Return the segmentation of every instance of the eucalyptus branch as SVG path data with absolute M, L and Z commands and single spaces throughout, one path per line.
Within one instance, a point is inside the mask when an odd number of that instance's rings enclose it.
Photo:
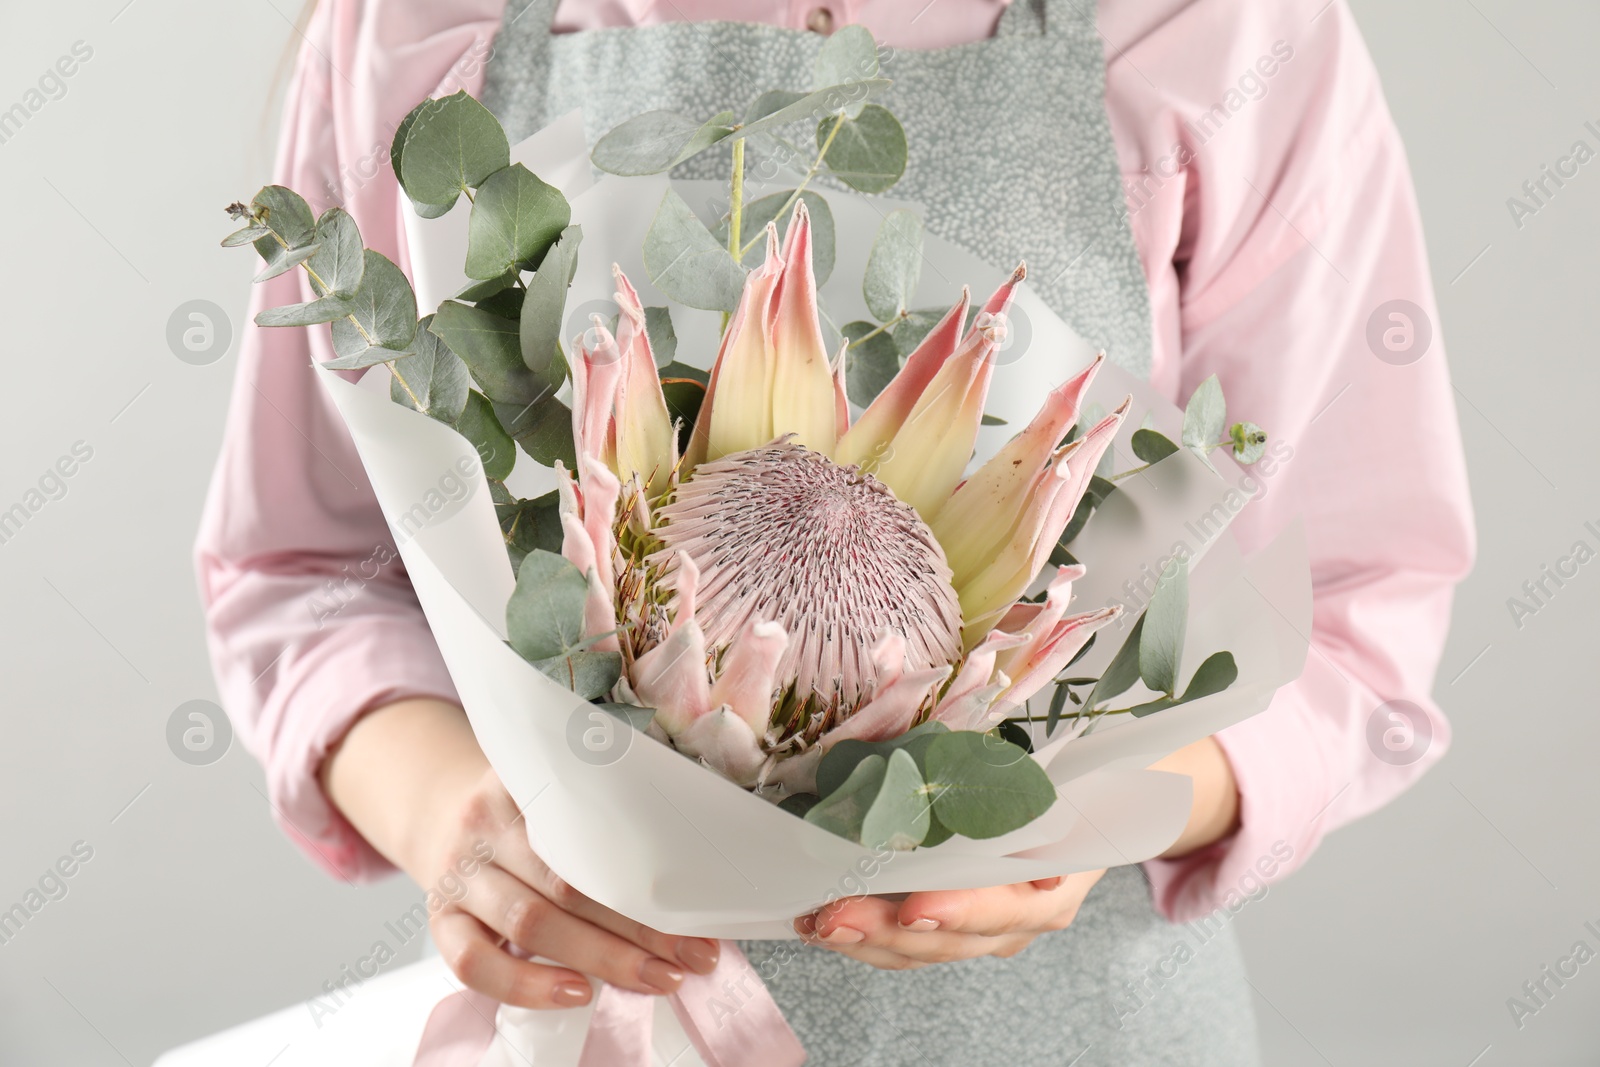
M 386 360 L 383 364 L 400 385 L 418 411 L 426 411 L 425 407 L 394 364 L 394 360 Z M 332 288 L 311 266 L 309 259 L 300 261 L 300 265 L 322 293 L 332 293 Z M 250 217 L 253 222 L 264 227 L 286 252 L 290 250 L 290 246 L 276 230 L 268 225 L 264 216 L 251 210 Z M 353 314 L 346 314 L 345 318 L 352 324 L 369 346 L 377 347 L 375 340 Z
M 909 316 L 909 312 L 904 308 L 899 313 L 870 331 L 850 342 L 847 348 L 853 348 L 875 336 L 884 332 L 900 322 L 905 321 Z

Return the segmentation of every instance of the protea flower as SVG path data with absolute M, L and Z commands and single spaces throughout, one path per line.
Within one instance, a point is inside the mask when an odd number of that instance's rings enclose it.
M 1032 423 L 964 481 L 1021 265 L 966 327 L 968 293 L 934 327 L 852 427 L 843 384 L 844 350 L 830 361 L 818 318 L 808 215 L 798 203 L 781 244 L 769 222 L 765 263 L 750 273 L 719 350 L 685 455 L 665 405 L 638 295 L 614 266 L 620 315 L 615 337 L 600 320 L 572 344 L 577 480 L 561 470 L 564 555 L 589 577 L 588 629 L 624 657 L 617 697 L 656 709 L 654 725 L 676 747 L 740 783 L 777 794 L 811 789 L 817 757 L 840 739 L 884 740 L 931 718 L 957 729 L 987 729 L 1052 679 L 1116 609 L 1067 614 L 1071 584 L 1082 568 L 1059 567 L 1040 602 L 1024 601 L 1127 411 L 1127 403 L 1078 438 L 1062 445 L 1100 360 L 1053 391 Z

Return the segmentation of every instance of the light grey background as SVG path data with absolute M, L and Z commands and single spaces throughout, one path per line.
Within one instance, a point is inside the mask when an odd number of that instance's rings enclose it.
M 0 1063 L 147 1064 L 160 1050 L 309 996 L 370 947 L 419 894 L 399 881 L 359 891 L 318 873 L 271 824 L 259 767 L 237 746 L 212 766 L 187 766 L 167 749 L 166 721 L 183 701 L 214 698 L 188 556 L 234 370 L 234 353 L 207 367 L 180 363 L 165 344 L 168 317 L 182 302 L 203 297 L 241 318 L 252 257 L 218 248 L 223 205 L 264 183 L 273 143 L 261 107 L 297 10 L 291 0 L 197 5 L 158 0 L 0 5 L 0 110 L 10 106 L 77 40 L 95 50 L 65 88 L 0 149 L 0 237 L 7 400 L 0 426 L 0 511 L 17 501 L 74 442 L 87 441 L 94 455 L 0 552 L 5 730 L 0 736 L 0 910 L 9 907 L 79 840 L 94 856 L 0 954 Z M 1592 846 L 1597 794 L 1596 623 L 1600 616 L 1600 562 L 1590 563 L 1519 630 L 1505 602 L 1600 521 L 1600 480 L 1594 458 L 1600 160 L 1593 161 L 1518 229 L 1505 206 L 1523 183 L 1600 127 L 1600 7 L 1578 0 L 1354 0 L 1415 168 L 1479 512 L 1481 563 L 1460 592 L 1438 689 L 1457 733 L 1451 757 L 1394 806 L 1332 836 L 1312 865 L 1240 915 L 1270 1065 L 1577 1065 L 1600 1059 L 1600 963 L 1589 964 L 1519 1031 L 1505 1002 L 1581 939 L 1600 949 L 1600 859 Z

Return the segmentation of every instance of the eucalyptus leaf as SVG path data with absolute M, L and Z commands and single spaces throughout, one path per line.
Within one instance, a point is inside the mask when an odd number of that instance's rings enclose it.
M 1139 671 L 1141 679 L 1149 689 L 1171 696 L 1175 693 L 1185 637 L 1188 606 L 1187 561 L 1180 557 L 1172 560 L 1159 577 L 1143 617 L 1143 627 L 1139 645 Z
M 900 851 L 912 849 L 924 839 L 930 827 L 930 802 L 915 760 L 905 749 L 897 749 L 888 756 L 882 783 L 862 822 L 860 838 L 862 843 L 872 848 L 885 847 Z
M 820 122 L 817 132 L 817 145 L 826 143 L 835 123 L 843 123 L 828 149 L 825 160 L 828 170 L 847 185 L 863 193 L 882 193 L 894 185 L 904 173 L 908 158 L 908 148 L 904 129 L 894 115 L 881 105 L 867 104 L 856 118 L 830 117 Z
M 879 72 L 877 45 L 870 32 L 860 25 L 845 25 L 826 37 L 813 64 L 813 89 L 822 90 L 832 86 L 876 77 Z M 867 101 L 864 92 L 860 99 L 847 106 L 844 113 L 853 120 Z
M 519 342 L 522 361 L 538 385 L 552 393 L 560 388 L 568 372 L 568 365 L 560 344 L 567 293 L 576 266 L 579 246 L 582 239 L 581 226 L 569 225 L 563 229 L 528 283 L 519 323 Z
M 520 271 L 514 268 L 495 278 L 471 281 L 456 294 L 455 299 L 470 302 L 475 302 L 487 299 L 516 285 L 520 277 Z
M 1063 532 L 1060 541 L 1063 545 L 1069 543 L 1078 536 L 1095 509 L 1100 506 L 1110 494 L 1116 491 L 1116 484 L 1097 474 L 1092 476 L 1089 484 L 1080 500 L 1073 517 Z M 1110 454 L 1109 448 L 1106 454 Z
M 709 386 L 709 374 L 706 370 L 675 360 L 659 367 L 658 372 L 660 378 L 664 381 L 671 379 L 681 379 L 697 383 L 703 387 Z
M 929 811 L 929 829 L 922 841 L 920 847 L 929 848 L 942 843 L 953 836 L 953 832 L 939 821 L 937 814 L 930 804 Z
M 1007 420 L 986 413 L 980 417 L 980 426 L 1001 426 L 1008 425 Z
M 1070 687 L 1063 682 L 1056 686 L 1047 710 L 1046 725 L 1046 736 L 1051 735 L 1058 724 L 1070 695 Z
M 526 295 L 526 289 L 514 286 L 500 291 L 477 301 L 474 306 L 479 309 L 514 322 L 519 322 Z
M 398 379 L 391 379 L 391 398 L 396 402 L 423 412 L 448 425 L 455 426 L 465 407 L 471 382 L 466 365 L 439 336 L 430 331 L 434 316 L 430 315 L 421 320 L 411 355 L 407 357 L 400 373 L 405 379 L 405 386 Z M 416 399 L 415 405 L 404 387 L 409 386 Z
M 1055 786 L 1036 761 L 1016 745 L 995 736 L 974 731 L 952 731 L 936 738 L 927 749 L 925 780 L 933 799 L 933 810 L 942 825 L 966 837 L 980 840 L 999 836 L 1021 827 L 1043 814 L 1057 800 Z
M 587 594 L 587 580 L 577 567 L 558 554 L 540 549 L 529 551 L 518 570 L 515 588 L 507 602 L 506 613 L 508 639 L 512 648 L 525 659 L 536 665 L 566 655 L 584 641 L 584 610 Z
M 514 568 L 519 568 L 528 553 L 539 550 L 559 555 L 563 541 L 563 531 L 560 519 L 558 493 L 553 490 L 539 497 L 496 504 L 495 511 Z
M 819 121 L 829 116 L 855 109 L 858 103 L 890 85 L 890 80 L 882 78 L 872 78 L 832 86 L 800 96 L 755 120 L 745 123 L 736 131 L 735 136 L 748 137 L 758 133 L 764 133 L 801 120 Z
M 819 803 L 821 798 L 811 793 L 796 793 L 788 796 L 779 802 L 778 807 L 782 810 L 801 818 L 805 817 L 809 811 Z
M 251 243 L 261 238 L 270 236 L 271 232 L 267 227 L 254 224 L 250 224 L 226 236 L 221 242 L 221 246 L 229 248 Z
M 363 279 L 366 261 L 362 239 L 354 219 L 341 208 L 335 207 L 326 211 L 316 224 L 315 239 L 319 249 L 305 264 L 310 272 L 314 272 L 313 285 L 319 289 L 319 295 L 351 298 L 356 295 Z
M 315 230 L 315 218 L 307 202 L 297 193 L 283 186 L 269 185 L 260 189 L 252 200 L 252 210 L 260 225 L 281 240 L 283 246 L 293 249 L 301 247 L 312 242 Z
M 949 728 L 937 721 L 928 721 L 897 737 L 871 742 L 849 739 L 838 741 L 824 755 L 817 766 L 816 783 L 819 796 L 830 796 L 843 785 L 858 764 L 867 757 L 875 754 L 886 758 L 895 751 L 906 750 L 920 769 L 924 766 L 928 747 L 935 738 L 949 732 Z
M 508 433 L 536 462 L 551 468 L 559 460 L 570 470 L 576 467 L 575 445 L 572 433 L 571 410 L 561 401 L 552 395 L 528 405 L 495 403 L 495 412 Z
M 874 754 L 869 756 L 856 765 L 846 781 L 805 814 L 806 821 L 853 841 L 861 842 L 863 822 L 884 781 L 888 760 L 883 756 Z
M 1139 651 L 1146 616 L 1140 615 L 1124 642 L 1091 691 L 1085 702 L 1085 710 L 1093 710 L 1126 691 L 1140 679 L 1139 662 Z
M 599 139 L 591 155 L 592 163 L 603 171 L 624 176 L 652 175 L 664 172 L 733 134 L 734 112 L 725 111 L 702 123 L 669 110 L 653 110 L 634 116 L 615 127 Z
M 255 242 L 255 247 L 266 262 L 266 267 L 254 277 L 253 281 L 259 283 L 281 275 L 308 260 L 318 251 L 317 245 L 313 243 L 290 249 L 284 249 L 277 244 L 276 238 L 270 236 L 262 238 Z
M 887 332 L 872 333 L 879 328 L 869 322 L 862 320 L 846 324 L 842 329 L 843 335 L 852 342 L 845 352 L 846 386 L 849 401 L 861 407 L 867 407 L 899 372 L 901 365 L 895 343 Z M 869 334 L 873 334 L 865 340 L 858 340 Z
M 1202 382 L 1194 391 L 1185 408 L 1181 437 L 1183 445 L 1202 454 L 1222 438 L 1226 419 L 1226 406 L 1218 377 L 1214 374 Z
M 761 93 L 746 109 L 740 124 L 746 126 L 758 120 L 766 117 L 805 98 L 808 94 L 804 92 L 777 89 Z
M 503 128 L 491 113 L 463 90 L 449 96 L 425 102 L 411 115 L 397 170 L 399 180 L 407 195 L 418 204 L 447 208 L 468 188 L 476 188 L 492 174 L 510 165 L 509 146 Z
M 510 404 L 532 404 L 555 392 L 527 367 L 522 357 L 518 323 L 456 301 L 445 301 L 440 306 L 430 327 L 467 365 L 477 385 L 492 400 Z
M 690 307 L 731 312 L 736 308 L 743 289 L 745 271 L 715 239 L 676 190 L 669 188 L 664 195 L 644 241 L 644 263 L 650 278 L 665 295 Z
M 670 367 L 663 371 L 661 385 L 669 416 L 678 426 L 678 439 L 680 454 L 686 451 L 707 390 L 705 384 L 688 377 L 666 377 Z
M 1139 429 L 1132 434 L 1131 447 L 1136 457 L 1146 464 L 1154 464 L 1177 452 L 1180 448 L 1168 438 L 1153 429 Z
M 495 481 L 504 481 L 514 467 L 516 455 L 515 444 L 500 423 L 489 400 L 481 392 L 470 390 L 462 412 L 457 421 L 456 428 L 476 449 L 482 463 L 485 477 Z
M 350 309 L 350 301 L 336 296 L 327 296 L 309 302 L 264 309 L 255 316 L 256 324 L 265 327 L 301 327 L 331 322 L 348 314 Z M 377 359 L 380 363 L 395 356 L 392 352 Z
M 869 310 L 883 323 L 895 318 L 909 305 L 920 279 L 924 238 L 924 223 L 917 213 L 904 209 L 894 209 L 885 217 L 879 227 L 870 251 L 863 280 L 863 294 Z
M 1181 698 L 1181 702 L 1188 702 L 1224 691 L 1236 681 L 1238 676 L 1238 667 L 1231 652 L 1225 650 L 1214 653 L 1203 661 L 1189 682 Z
M 470 214 L 465 274 L 480 280 L 499 278 L 511 269 L 532 269 L 572 220 L 570 207 L 562 192 L 537 177 L 519 162 L 491 174 L 480 186 Z
M 396 353 L 405 351 L 412 345 L 417 327 L 417 305 L 410 283 L 397 266 L 381 254 L 367 248 L 364 253 L 364 269 L 360 287 L 350 299 L 347 316 L 333 321 L 332 332 L 333 348 L 340 358 L 325 365 L 340 366 L 347 360 L 358 360 L 368 357 L 372 348 L 387 350 L 378 361 L 395 358 Z
M 539 670 L 572 691 L 584 700 L 593 700 L 605 695 L 615 686 L 621 675 L 622 661 L 620 652 L 575 651 L 567 654 L 539 661 L 534 664 Z
M 670 309 L 664 306 L 644 307 L 646 333 L 656 367 L 663 370 L 674 363 L 677 347 L 677 338 L 670 314 Z

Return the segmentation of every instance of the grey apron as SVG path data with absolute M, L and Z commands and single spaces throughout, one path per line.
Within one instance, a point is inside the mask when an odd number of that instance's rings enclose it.
M 791 942 L 742 943 L 817 1067 L 940 1067 L 1005 1063 L 1009 1067 L 1252 1067 L 1258 1063 L 1250 998 L 1235 938 L 1224 913 L 1205 925 L 1173 926 L 1156 914 L 1140 868 L 1115 868 L 1096 886 L 1069 930 L 1043 936 L 1014 959 L 985 958 L 903 972 L 881 971 L 824 949 Z M 1071 0 L 1012 0 L 991 39 L 935 50 L 895 50 L 882 64 L 893 84 L 881 99 L 905 125 L 911 153 L 906 176 L 889 194 L 924 204 L 928 228 L 1003 271 L 1025 258 L 1031 288 L 1080 334 L 1133 374 L 1149 374 L 1150 316 L 1144 278 L 1132 239 L 1105 107 L 1102 41 Z M 627 117 L 662 107 L 698 118 L 745 104 L 767 88 L 806 89 L 821 37 L 806 31 L 747 23 L 703 22 L 553 34 L 548 31 L 556 0 L 510 0 L 487 72 L 483 101 L 502 121 L 514 142 L 581 105 L 590 144 Z M 679 166 L 675 178 L 725 178 L 728 156 L 713 150 Z

